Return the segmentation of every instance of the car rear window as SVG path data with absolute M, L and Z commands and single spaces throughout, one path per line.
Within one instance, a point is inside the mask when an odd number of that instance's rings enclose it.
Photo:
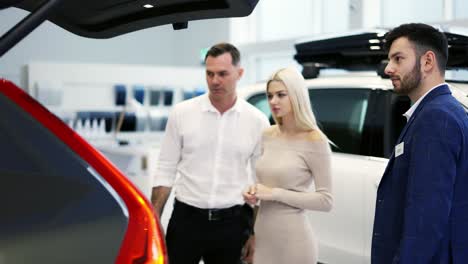
M 329 138 L 333 142 L 332 147 L 333 151 L 352 154 L 361 154 L 363 132 L 371 89 L 351 89 L 327 88 L 325 89 L 309 89 L 309 94 L 313 109 L 319 126 Z M 267 115 L 270 119 L 270 121 L 273 125 L 273 121 L 265 93 L 257 93 L 246 100 Z
M 371 89 L 326 89 L 309 89 L 309 94 L 313 110 L 316 116 L 319 126 L 334 144 L 332 147 L 334 151 L 353 154 L 361 154 L 361 145 L 364 126 Z
M 92 168 L 34 119 L 0 93 L 0 154 L 0 195 L 1 205 L 0 230 L 0 262 L 5 263 L 113 263 L 117 257 L 126 229 L 128 219 L 124 208 L 114 193 L 110 192 L 106 183 Z

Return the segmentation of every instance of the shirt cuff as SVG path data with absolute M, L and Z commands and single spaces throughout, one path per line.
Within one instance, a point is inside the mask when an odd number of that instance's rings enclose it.
M 174 183 L 174 180 L 169 177 L 159 176 L 161 175 L 157 175 L 153 177 L 153 184 L 152 182 L 153 187 L 162 186 L 168 187 L 172 187 Z

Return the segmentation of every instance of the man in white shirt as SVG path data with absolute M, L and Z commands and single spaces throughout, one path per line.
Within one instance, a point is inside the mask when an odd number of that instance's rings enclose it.
M 160 216 L 171 189 L 175 185 L 175 196 L 174 209 L 167 230 L 166 241 L 170 264 L 198 264 L 202 258 L 205 264 L 239 264 L 242 248 L 245 244 L 246 260 L 251 260 L 254 240 L 251 232 L 252 228 L 249 220 L 251 212 L 244 206 L 242 191 L 252 182 L 253 168 L 256 159 L 262 153 L 260 144 L 262 132 L 269 124 L 265 115 L 244 100 L 236 96 L 236 85 L 244 72 L 240 65 L 240 54 L 236 47 L 226 42 L 212 46 L 205 58 L 207 83 L 209 90 L 207 94 L 182 102 L 175 106 L 169 117 L 155 174 L 151 200 L 156 213 Z

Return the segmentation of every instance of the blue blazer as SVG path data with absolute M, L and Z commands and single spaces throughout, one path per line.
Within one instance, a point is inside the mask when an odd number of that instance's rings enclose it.
M 403 130 L 378 187 L 372 242 L 371 264 L 401 263 L 416 264 L 442 264 L 449 263 L 464 264 L 468 263 L 468 115 L 460 104 L 452 95 L 447 85 L 441 85 L 429 93 L 420 103 Z

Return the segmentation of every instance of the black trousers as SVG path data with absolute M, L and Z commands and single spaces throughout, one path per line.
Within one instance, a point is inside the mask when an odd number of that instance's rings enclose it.
M 205 264 L 239 264 L 243 245 L 249 237 L 251 228 L 250 223 L 250 213 L 245 206 L 236 206 L 228 209 L 214 210 L 202 209 L 191 206 L 176 200 L 174 204 L 174 209 L 168 225 L 166 237 L 166 242 L 170 264 L 198 264 L 202 258 Z

